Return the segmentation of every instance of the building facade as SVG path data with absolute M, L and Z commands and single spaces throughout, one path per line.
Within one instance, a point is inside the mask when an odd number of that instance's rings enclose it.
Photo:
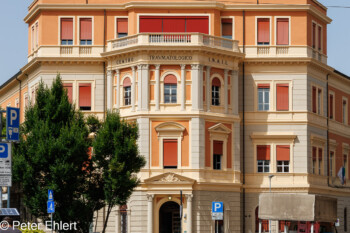
M 103 119 L 106 110 L 119 110 L 122 117 L 138 123 L 140 132 L 139 149 L 148 162 L 139 175 L 141 182 L 126 205 L 115 209 L 108 223 L 107 232 L 126 233 L 180 233 L 179 207 L 181 190 L 183 194 L 183 207 L 182 232 L 190 233 L 229 232 L 259 232 L 259 221 L 263 232 L 282 232 L 287 224 L 291 233 L 300 230 L 300 223 L 282 219 L 269 222 L 259 220 L 259 194 L 270 192 L 276 193 L 318 195 L 336 199 L 337 216 L 340 220 L 339 233 L 347 232 L 349 227 L 350 185 L 339 182 L 338 173 L 344 166 L 346 179 L 349 177 L 350 126 L 349 121 L 350 78 L 327 65 L 327 27 L 331 20 L 326 14 L 327 9 L 315 0 L 233 0 L 220 2 L 206 1 L 129 1 L 107 0 L 35 0 L 29 7 L 25 21 L 28 25 L 28 64 L 17 74 L 0 87 L 0 107 L 14 106 L 22 108 L 22 122 L 25 107 L 34 100 L 40 80 L 49 85 L 59 72 L 72 103 L 85 114 L 94 114 Z M 224 221 L 212 221 L 211 206 L 213 201 L 224 202 Z M 105 214 L 102 210 L 96 213 L 93 225 L 96 232 L 101 231 Z M 331 221 L 314 223 L 321 232 L 334 232 Z

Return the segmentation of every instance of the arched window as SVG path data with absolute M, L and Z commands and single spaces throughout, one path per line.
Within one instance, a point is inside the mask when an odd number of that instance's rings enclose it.
M 174 75 L 168 74 L 164 79 L 164 103 L 177 103 L 177 79 Z
M 124 105 L 126 106 L 131 105 L 131 82 L 130 78 L 125 78 L 123 82 L 124 96 Z
M 255 214 L 255 232 L 259 232 L 259 214 L 258 216 L 259 211 L 259 207 L 256 207 Z M 267 220 L 261 220 L 261 232 L 269 232 L 269 221 Z
M 220 89 L 221 83 L 219 79 L 218 78 L 214 78 L 212 81 L 212 105 L 215 106 L 219 106 L 220 104 Z
M 123 205 L 119 207 L 120 214 L 120 218 L 121 224 L 120 222 L 121 231 L 119 232 L 123 233 L 127 233 L 127 205 Z

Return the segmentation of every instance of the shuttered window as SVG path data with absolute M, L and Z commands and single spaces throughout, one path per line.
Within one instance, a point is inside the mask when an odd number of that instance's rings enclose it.
M 277 88 L 276 86 L 277 92 L 277 97 L 276 95 L 277 101 L 277 110 L 280 111 L 288 111 L 289 109 L 289 85 L 287 84 L 277 84 Z
M 268 145 L 258 145 L 257 148 L 257 171 L 260 173 L 265 173 L 270 171 L 270 146 Z
M 333 94 L 330 94 L 329 97 L 329 115 L 330 119 L 333 119 L 334 117 L 333 106 L 334 98 Z
M 314 174 L 316 173 L 316 169 L 317 153 L 317 149 L 316 147 L 312 147 L 312 173 Z
M 128 19 L 126 18 L 117 18 L 117 38 L 121 38 L 127 36 L 128 36 Z
M 185 32 L 186 30 L 186 22 L 185 18 L 179 17 L 167 17 L 162 19 L 163 23 L 163 27 L 162 31 L 166 33 L 172 32 L 170 33 L 179 32 Z
M 219 106 L 220 104 L 220 89 L 221 83 L 219 79 L 218 78 L 214 78 L 212 81 L 212 105 L 215 106 Z
M 228 39 L 232 39 L 233 31 L 232 22 L 232 18 L 224 18 L 222 19 L 221 20 L 222 36 L 223 37 Z
M 68 99 L 71 104 L 72 102 L 72 98 L 73 94 L 72 91 L 73 93 L 72 83 L 64 83 L 63 86 L 64 88 L 67 92 Z
M 91 110 L 91 84 L 89 83 L 82 83 L 80 84 L 79 85 L 79 104 L 80 110 Z
M 167 139 L 163 140 L 163 164 L 164 168 L 177 168 L 178 154 L 178 141 L 175 139 Z
M 80 45 L 91 45 L 92 43 L 92 19 L 90 18 L 81 18 L 80 21 Z
M 216 170 L 221 170 L 222 166 L 223 147 L 223 142 L 221 141 L 214 141 L 213 144 L 213 169 Z
M 258 33 L 257 39 L 258 45 L 269 45 L 270 43 L 270 19 L 266 18 L 258 18 L 257 21 L 258 30 L 257 35 Z
M 71 18 L 61 18 L 61 45 L 73 45 L 73 19 Z
M 258 84 L 258 111 L 268 111 L 269 109 L 270 85 L 268 84 Z
M 321 175 L 322 162 L 323 158 L 323 152 L 322 148 L 319 148 L 318 151 L 318 157 L 319 163 L 318 170 L 318 174 Z
M 312 25 L 312 46 L 315 50 L 316 46 L 316 25 L 314 22 Z
M 318 26 L 318 50 L 321 51 L 322 49 L 322 27 L 320 26 Z
M 287 18 L 278 18 L 277 21 L 277 45 L 288 45 L 289 43 L 289 19 Z
M 277 168 L 277 172 L 284 173 L 285 173 L 289 172 L 290 156 L 290 146 L 286 145 L 277 145 L 276 148 L 276 152 Z

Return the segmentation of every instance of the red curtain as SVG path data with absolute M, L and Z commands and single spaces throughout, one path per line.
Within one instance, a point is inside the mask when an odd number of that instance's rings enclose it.
M 258 88 L 266 88 L 266 89 L 270 88 L 270 84 L 258 84 Z
M 258 145 L 257 148 L 257 160 L 270 160 L 270 145 Z
M 62 18 L 61 21 L 61 39 L 64 40 L 73 40 L 73 19 L 71 18 Z
M 277 161 L 289 161 L 290 159 L 290 146 L 286 145 L 277 145 L 276 148 L 276 155 Z
M 287 112 L 289 109 L 289 85 L 287 84 L 277 84 L 277 110 L 280 111 L 286 110 Z
M 177 166 L 177 157 L 178 151 L 177 147 L 178 147 L 177 143 L 178 143 L 176 139 L 165 139 L 167 140 L 163 140 L 163 161 L 164 167 L 169 166 Z
M 277 20 L 277 45 L 288 45 L 289 43 L 289 19 L 285 18 L 280 18 L 278 19 Z
M 212 81 L 212 86 L 216 86 L 220 87 L 221 85 L 221 83 L 219 79 L 218 78 L 214 78 Z
M 204 17 L 197 16 L 199 17 L 186 17 L 186 32 L 197 32 L 207 34 L 209 34 L 209 21 L 208 16 L 202 16 Z
M 164 17 L 163 20 L 163 24 L 162 31 L 166 33 L 173 32 L 185 32 L 186 28 L 186 22 L 185 18 L 181 17 Z
M 161 17 L 149 16 L 141 16 L 140 19 L 140 24 L 139 31 L 140 33 L 155 32 L 162 32 L 162 19 Z
M 117 33 L 128 33 L 128 19 L 126 18 L 117 18 Z
M 72 84 L 70 83 L 64 83 L 63 86 L 67 91 L 67 95 L 70 103 L 72 103 L 72 93 L 73 89 L 72 88 Z
M 269 43 L 270 41 L 270 19 L 265 18 L 261 18 L 259 19 L 258 20 L 258 43 Z
M 83 40 L 92 40 L 92 19 L 90 18 L 81 18 L 80 21 L 80 39 Z
M 79 106 L 82 107 L 91 107 L 91 84 L 79 84 Z
M 316 25 L 317 24 L 313 23 L 312 28 L 312 47 L 315 48 L 316 48 Z
M 123 87 L 127 87 L 131 86 L 131 80 L 129 78 L 125 78 L 123 82 Z
M 214 144 L 213 147 L 213 154 L 222 155 L 223 155 L 223 142 L 221 141 L 214 141 L 213 144 Z

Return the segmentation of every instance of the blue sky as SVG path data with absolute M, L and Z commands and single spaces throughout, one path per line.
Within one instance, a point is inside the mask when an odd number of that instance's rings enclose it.
M 28 44 L 27 40 L 28 34 L 28 28 L 23 19 L 27 13 L 27 8 L 32 1 L 33 0 L 1 0 L 0 28 L 3 30 L 0 36 L 0 43 L 2 47 L 0 55 L 0 85 L 13 76 L 22 67 L 27 63 L 27 48 Z M 348 8 L 337 8 L 329 7 L 328 12 L 328 16 L 334 20 L 328 28 L 328 64 L 340 71 L 350 76 L 350 64 L 348 56 L 350 53 L 350 27 L 350 0 L 318 0 L 326 6 L 347 6 Z

